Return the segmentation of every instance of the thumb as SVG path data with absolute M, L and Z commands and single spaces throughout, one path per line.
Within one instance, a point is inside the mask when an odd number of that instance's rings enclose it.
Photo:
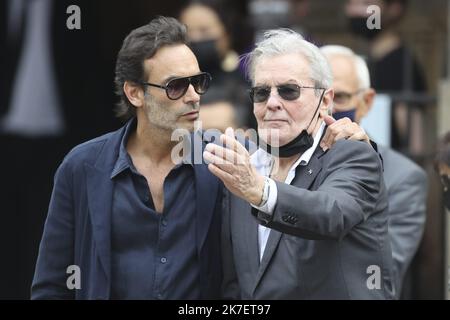
M 331 116 L 327 115 L 325 115 L 324 118 L 324 120 L 327 126 L 329 126 L 335 122 L 337 121 Z
M 235 138 L 234 133 L 234 132 L 233 128 L 229 127 L 225 130 L 225 135 L 232 138 Z

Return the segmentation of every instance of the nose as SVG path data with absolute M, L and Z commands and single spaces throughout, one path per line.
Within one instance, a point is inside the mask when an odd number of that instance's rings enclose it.
M 281 103 L 280 99 L 276 90 L 276 88 L 272 88 L 271 92 L 268 98 L 266 105 L 268 109 L 272 111 L 279 110 L 281 109 Z
M 183 97 L 183 102 L 187 104 L 190 103 L 199 103 L 200 99 L 200 95 L 197 93 L 191 83 L 188 88 L 188 89 Z

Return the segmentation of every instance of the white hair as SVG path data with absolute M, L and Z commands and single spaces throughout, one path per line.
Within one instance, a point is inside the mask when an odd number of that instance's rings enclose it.
M 338 45 L 327 45 L 320 48 L 321 52 L 326 56 L 339 55 L 351 58 L 353 60 L 356 73 L 358 81 L 359 89 L 369 89 L 371 85 L 370 80 L 370 76 L 367 64 L 364 59 L 360 56 L 356 54 L 350 49 L 346 47 Z
M 273 56 L 296 53 L 300 54 L 308 61 L 311 72 L 310 76 L 315 85 L 319 88 L 323 88 L 327 89 L 331 87 L 332 83 L 332 74 L 328 63 L 325 57 L 320 51 L 318 47 L 307 41 L 298 33 L 290 29 L 283 28 L 265 31 L 263 35 L 262 40 L 257 43 L 253 51 L 243 56 L 247 69 L 247 75 L 254 84 L 255 68 L 257 63 L 262 57 Z

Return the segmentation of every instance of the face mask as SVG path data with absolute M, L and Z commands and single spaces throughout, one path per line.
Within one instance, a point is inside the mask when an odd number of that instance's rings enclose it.
M 311 120 L 306 129 L 305 129 L 295 138 L 290 142 L 280 147 L 273 147 L 266 143 L 261 139 L 259 139 L 261 145 L 270 155 L 274 151 L 278 151 L 278 157 L 283 158 L 290 157 L 297 154 L 301 154 L 313 146 L 314 140 L 311 134 L 307 131 L 313 121 L 322 101 L 325 91 L 324 89 L 320 98 L 319 103 L 313 116 Z
M 356 108 L 345 111 L 338 112 L 334 112 L 333 114 L 333 118 L 337 120 L 347 117 L 348 118 L 353 122 L 355 121 Z
M 197 59 L 201 70 L 212 73 L 216 70 L 220 69 L 221 63 L 220 55 L 216 47 L 216 39 L 212 39 L 208 40 L 205 40 L 193 42 L 190 43 L 190 47 Z
M 367 40 L 371 40 L 375 38 L 381 30 L 382 29 L 373 28 L 375 29 L 369 29 L 367 26 L 367 19 L 369 18 L 363 17 L 352 17 L 348 19 L 351 32 L 358 36 L 361 36 L 367 39 Z

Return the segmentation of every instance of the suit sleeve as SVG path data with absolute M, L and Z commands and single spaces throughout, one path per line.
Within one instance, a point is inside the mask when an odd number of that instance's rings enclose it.
M 426 215 L 427 178 L 423 170 L 415 170 L 391 187 L 389 191 L 389 231 L 393 256 L 395 278 L 397 291 L 400 292 L 405 274 L 418 248 L 423 233 Z
M 34 277 L 31 290 L 31 299 L 74 299 L 74 291 L 67 288 L 66 282 L 70 274 L 66 274 L 67 267 L 74 264 L 74 218 L 71 176 L 69 171 L 67 162 L 63 162 L 56 172 L 54 182 L 54 186 L 50 202 L 49 209 L 40 246 Z
M 309 239 L 331 239 L 340 240 L 355 226 L 364 221 L 375 211 L 374 209 L 380 197 L 382 178 L 382 168 L 380 158 L 371 146 L 363 142 L 340 140 L 323 157 L 322 170 L 316 178 L 322 180 L 318 189 L 313 191 L 276 181 L 278 193 L 277 203 L 270 219 L 265 221 L 264 225 L 287 234 Z M 259 212 L 257 216 L 262 215 L 266 218 L 265 214 Z

